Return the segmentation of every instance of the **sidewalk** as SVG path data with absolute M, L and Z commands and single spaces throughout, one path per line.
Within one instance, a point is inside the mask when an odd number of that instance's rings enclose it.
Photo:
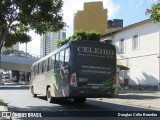
M 110 103 L 125 105 L 138 107 L 143 108 L 149 109 L 152 110 L 156 110 L 160 111 L 160 92 L 152 91 L 121 91 L 118 97 L 116 98 L 99 98 L 95 100 L 98 100 Z M 3 106 L 0 106 L 0 111 L 8 111 L 7 107 Z
M 31 87 L 28 85 L 18 85 L 15 83 L 7 83 L 3 84 L 0 84 L 0 90 L 9 89 L 23 89 L 21 90 L 25 89 L 29 89 Z M 8 109 L 6 105 L 0 105 L 0 111 L 8 111 Z M 5 102 L 5 101 L 4 100 L 4 102 Z
M 152 91 L 121 91 L 118 97 L 116 98 L 104 98 L 100 99 L 100 100 L 111 103 L 118 104 L 126 105 L 130 106 L 134 106 L 142 108 L 148 108 L 146 109 L 156 110 L 160 111 L 160 92 Z
M 8 111 L 8 108 L 6 106 L 0 105 L 0 111 Z
M 0 90 L 3 89 L 29 89 L 30 85 L 27 85 L 23 84 L 25 85 L 21 84 L 11 83 L 6 83 L 4 84 L 0 84 Z

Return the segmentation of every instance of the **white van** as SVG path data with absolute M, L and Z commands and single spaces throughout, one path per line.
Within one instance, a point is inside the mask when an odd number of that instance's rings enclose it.
M 2 76 L 2 77 L 1 81 L 4 82 L 9 83 L 11 81 L 9 76 Z

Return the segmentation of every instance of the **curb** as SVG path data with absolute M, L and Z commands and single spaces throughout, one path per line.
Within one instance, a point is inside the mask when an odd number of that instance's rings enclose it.
M 0 105 L 0 111 L 8 111 L 8 108 L 4 105 Z
M 115 103 L 120 105 L 124 105 L 137 107 L 144 108 L 151 110 L 156 110 L 160 111 L 160 106 L 159 108 L 160 104 L 159 102 L 160 100 L 160 92 L 151 92 L 145 91 L 144 93 L 140 92 L 141 93 L 134 91 L 130 92 L 127 92 L 118 94 L 121 96 L 114 98 L 103 98 L 99 100 L 102 101 L 103 101 L 111 103 Z M 134 97 L 137 96 L 139 97 Z M 145 98 L 146 97 L 148 98 Z
M 0 120 L 6 120 L 6 118 L 4 118 L 2 114 L 4 113 L 2 112 L 9 112 L 9 111 L 6 105 L 0 105 Z
M 138 90 L 120 90 L 119 92 L 120 94 L 133 93 L 160 93 L 160 91 L 149 91 L 143 90 L 145 91 L 141 90 L 142 91 Z
M 159 111 L 160 109 L 160 108 L 155 108 L 157 107 L 143 105 L 139 104 L 134 104 L 133 102 L 135 101 L 126 101 L 123 103 L 116 103 L 116 104 L 120 105 L 124 105 L 133 107 L 144 108 L 149 110 L 153 110 L 154 112 L 154 110 Z M 106 100 L 100 100 L 103 101 L 111 103 L 114 103 L 115 105 L 115 102 L 110 101 Z
M 7 89 L 29 89 L 31 87 L 28 85 L 16 85 L 14 86 L 0 86 L 0 90 Z

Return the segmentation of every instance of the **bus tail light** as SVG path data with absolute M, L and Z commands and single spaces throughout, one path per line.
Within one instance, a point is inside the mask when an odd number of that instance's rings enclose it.
M 116 85 L 116 79 L 114 79 L 113 84 L 114 85 Z
M 118 80 L 115 78 L 113 82 L 113 87 L 116 87 L 120 86 L 120 80 Z M 118 82 L 118 86 L 117 85 Z
M 77 82 L 76 73 L 72 73 L 70 79 L 70 85 L 74 87 L 77 87 Z
M 116 77 L 113 82 L 113 88 L 117 87 L 116 86 L 116 81 L 117 83 L 116 79 Z

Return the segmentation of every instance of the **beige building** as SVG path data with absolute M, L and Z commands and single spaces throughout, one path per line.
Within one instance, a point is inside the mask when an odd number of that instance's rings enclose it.
M 86 2 L 88 3 L 84 3 L 84 10 L 80 11 L 77 12 L 74 17 L 74 32 L 82 30 L 85 31 L 93 31 L 98 32 L 102 34 L 105 34 L 106 33 L 107 23 L 107 9 L 104 9 L 103 6 L 103 2 Z

